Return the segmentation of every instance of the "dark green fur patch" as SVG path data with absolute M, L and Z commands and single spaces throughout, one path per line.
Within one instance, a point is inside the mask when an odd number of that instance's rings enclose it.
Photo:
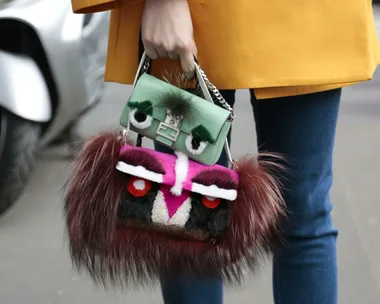
M 215 143 L 215 139 L 213 139 L 209 131 L 202 125 L 198 125 L 198 126 L 194 128 L 191 132 L 191 134 L 195 140 L 197 140 L 200 142 L 207 142 L 213 144 Z
M 142 102 L 130 101 L 128 102 L 128 106 L 131 108 L 136 109 L 140 112 L 145 114 L 148 115 L 152 116 L 153 112 L 153 109 L 152 102 L 148 100 Z

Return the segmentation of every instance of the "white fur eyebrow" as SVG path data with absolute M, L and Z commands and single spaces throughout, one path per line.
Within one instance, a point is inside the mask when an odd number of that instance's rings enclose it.
M 154 172 L 148 170 L 142 166 L 135 166 L 124 163 L 126 162 L 119 161 L 116 166 L 116 169 L 121 172 L 138 177 L 149 180 L 153 182 L 159 183 L 163 183 L 163 174 L 161 174 Z
M 227 189 L 219 188 L 218 186 L 214 185 L 207 186 L 197 183 L 193 182 L 192 185 L 192 191 L 200 194 L 206 196 L 221 198 L 227 200 L 232 201 L 236 200 L 237 196 L 237 191 L 233 189 Z

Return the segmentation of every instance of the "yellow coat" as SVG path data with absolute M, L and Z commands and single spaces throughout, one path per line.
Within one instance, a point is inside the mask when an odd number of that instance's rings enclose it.
M 195 39 L 198 50 L 198 60 L 211 81 L 220 89 L 254 88 L 258 99 L 310 93 L 345 86 L 371 79 L 377 66 L 380 62 L 380 47 L 372 9 L 371 0 L 264 0 L 188 0 L 193 21 Z M 72 0 L 73 12 L 84 13 L 112 10 L 109 37 L 109 42 L 105 80 L 127 84 L 132 84 L 138 64 L 139 35 L 144 1 L 140 0 Z M 159 78 L 163 69 L 171 70 L 179 65 L 175 62 L 161 59 L 153 62 L 153 74 Z

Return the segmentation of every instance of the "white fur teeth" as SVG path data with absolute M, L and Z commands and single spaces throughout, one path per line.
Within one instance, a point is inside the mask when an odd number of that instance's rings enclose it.
M 158 191 L 157 195 L 154 201 L 151 216 L 152 222 L 166 226 L 175 226 L 180 228 L 184 228 L 190 216 L 190 212 L 192 207 L 191 203 L 191 199 L 189 196 L 170 218 L 169 213 L 165 200 L 164 194 L 160 191 Z

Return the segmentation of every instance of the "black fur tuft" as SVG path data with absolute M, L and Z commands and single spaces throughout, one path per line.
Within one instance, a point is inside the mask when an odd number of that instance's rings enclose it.
M 171 91 L 164 92 L 159 103 L 158 102 L 158 107 L 162 107 L 171 111 L 171 115 L 175 117 L 181 117 L 186 120 L 190 120 L 195 117 L 196 117 L 196 113 L 197 109 L 193 105 L 191 99 L 192 97 L 184 94 L 180 91 L 174 90 L 169 90 Z

